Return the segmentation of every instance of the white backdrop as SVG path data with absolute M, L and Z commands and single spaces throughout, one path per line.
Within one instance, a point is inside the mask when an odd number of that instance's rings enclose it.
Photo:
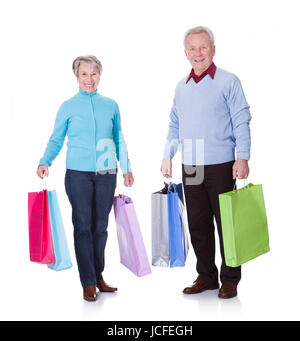
M 274 320 L 299 319 L 299 243 L 300 237 L 298 213 L 299 131 L 298 81 L 299 77 L 299 30 L 296 1 L 217 0 L 205 1 L 146 0 L 74 1 L 11 1 L 1 4 L 1 136 L 1 173 L 0 298 L 0 320 Z M 71 69 L 73 59 L 79 55 L 95 54 L 104 65 L 99 87 L 99 93 L 117 100 L 120 108 L 123 130 L 127 144 L 135 181 L 133 188 L 125 189 L 119 171 L 117 192 L 130 195 L 133 199 L 148 253 L 151 258 L 151 193 L 162 188 L 163 179 L 159 171 L 175 86 L 178 81 L 191 70 L 183 50 L 183 37 L 186 30 L 196 25 L 206 25 L 214 31 L 216 42 L 215 65 L 237 74 L 241 81 L 252 113 L 251 130 L 252 144 L 249 182 L 263 184 L 269 227 L 271 252 L 244 265 L 238 297 L 227 301 L 218 299 L 216 291 L 185 297 L 181 290 L 196 279 L 195 257 L 191 247 L 186 267 L 173 269 L 152 268 L 153 274 L 138 279 L 120 264 L 113 213 L 110 217 L 104 277 L 109 284 L 119 286 L 117 295 L 104 294 L 94 303 L 83 302 L 75 258 L 70 206 L 64 190 L 65 145 L 50 169 L 48 189 L 57 189 L 74 268 L 61 272 L 54 272 L 46 267 L 29 261 L 27 210 L 27 192 L 42 190 L 42 184 L 35 172 L 53 128 L 55 118 L 59 105 L 78 91 L 78 85 Z M 179 182 L 181 177 L 180 154 L 174 158 L 174 181 Z M 218 252 L 215 259 L 220 265 L 220 257 Z

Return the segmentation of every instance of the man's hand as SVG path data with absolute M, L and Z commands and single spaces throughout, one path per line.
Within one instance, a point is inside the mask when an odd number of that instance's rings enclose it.
M 172 176 L 172 160 L 170 159 L 163 159 L 161 167 L 161 169 L 160 169 L 164 177 L 169 178 L 173 177 Z
M 42 180 L 45 176 L 48 177 L 49 173 L 48 166 L 46 165 L 40 165 L 37 170 L 37 174 Z
M 246 179 L 248 176 L 249 172 L 248 161 L 243 159 L 237 159 L 234 163 L 232 170 L 233 179 L 237 179 L 235 178 L 242 179 Z
M 124 185 L 127 187 L 131 187 L 133 185 L 134 179 L 131 172 L 128 172 L 123 174 L 124 180 Z

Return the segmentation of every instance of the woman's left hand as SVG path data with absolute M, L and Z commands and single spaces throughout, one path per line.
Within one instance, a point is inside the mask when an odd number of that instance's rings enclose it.
M 124 185 L 127 187 L 131 187 L 133 185 L 134 179 L 131 172 L 126 172 L 128 173 L 123 174 L 124 180 Z

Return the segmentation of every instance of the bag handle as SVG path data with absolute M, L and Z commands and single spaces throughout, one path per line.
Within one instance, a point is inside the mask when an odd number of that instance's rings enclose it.
M 128 204 L 132 203 L 132 201 L 131 197 L 128 196 L 123 194 L 119 194 L 118 197 L 119 198 L 123 201 L 124 204 Z
M 169 178 L 168 189 L 168 193 L 170 191 L 171 187 L 173 188 L 174 192 L 177 192 L 176 188 L 176 184 L 172 182 L 172 177 Z
M 45 174 L 42 178 L 42 181 L 43 189 L 47 189 L 46 175 L 45 177 Z
M 239 189 L 242 188 L 247 187 L 249 185 L 248 180 L 249 179 L 245 178 L 240 180 L 244 180 L 244 185 L 238 189 L 237 186 L 237 182 L 236 180 L 233 188 L 233 191 L 235 191 L 239 192 Z

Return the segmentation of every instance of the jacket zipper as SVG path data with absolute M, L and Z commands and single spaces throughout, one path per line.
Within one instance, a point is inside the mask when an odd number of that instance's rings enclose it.
M 96 162 L 97 164 L 96 151 L 96 122 L 95 118 L 94 107 L 91 93 L 89 94 L 90 100 L 91 109 L 92 113 L 93 119 L 94 126 L 93 124 L 94 132 L 94 140 L 95 156 L 95 175 L 97 175 Z

